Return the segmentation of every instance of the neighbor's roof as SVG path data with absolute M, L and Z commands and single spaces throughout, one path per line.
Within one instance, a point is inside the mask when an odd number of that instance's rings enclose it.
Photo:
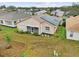
M 60 10 L 57 10 L 53 11 L 50 13 L 55 15 L 56 14 L 58 16 L 62 16 L 64 13 L 65 12 Z
M 74 31 L 75 32 L 79 32 L 79 16 L 75 16 L 74 18 L 73 16 L 69 18 L 66 20 L 66 26 L 67 30 Z
M 59 9 L 57 9 L 56 12 L 60 12 L 64 13 L 64 11 L 62 11 Z
M 38 13 L 46 13 L 47 11 L 46 10 L 42 10 L 42 11 L 35 12 Z
M 9 20 L 15 20 L 22 19 L 28 16 L 29 16 L 29 15 L 23 12 L 19 12 L 16 11 L 12 12 L 6 13 L 2 14 L 4 15 L 0 14 L 0 19 Z M 2 15 L 2 16 L 1 17 L 1 15 Z
M 0 17 L 1 17 L 6 14 L 9 13 L 5 10 L 4 12 L 4 10 L 0 10 Z

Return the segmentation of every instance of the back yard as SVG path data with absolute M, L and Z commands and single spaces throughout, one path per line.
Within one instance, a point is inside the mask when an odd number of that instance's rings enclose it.
M 49 56 L 54 56 L 54 49 L 58 54 L 60 56 L 79 56 L 79 41 L 77 41 L 69 40 L 65 39 L 65 28 L 61 26 L 60 26 L 55 34 L 56 35 L 53 35 L 49 37 L 35 36 L 36 35 L 26 34 L 21 34 L 16 32 L 17 29 L 15 28 L 11 28 L 3 26 L 0 26 L 1 29 L 0 34 L 0 45 L 5 42 L 4 38 L 7 34 L 8 35 L 12 38 L 12 42 L 11 43 L 12 47 L 9 49 L 1 49 L 0 47 L 0 55 L 3 56 L 46 56 L 51 57 Z

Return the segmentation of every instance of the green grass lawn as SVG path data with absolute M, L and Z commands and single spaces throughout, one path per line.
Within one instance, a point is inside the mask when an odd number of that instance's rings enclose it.
M 55 34 L 49 37 L 36 36 L 29 34 L 20 34 L 16 32 L 17 29 L 16 28 L 12 28 L 3 26 L 0 26 L 0 29 L 1 27 L 2 31 L 0 31 L 0 37 L 3 37 L 4 39 L 5 35 L 10 35 L 8 36 L 12 37 L 12 40 L 15 41 L 21 42 L 25 44 L 25 47 L 23 48 L 27 48 L 21 53 L 21 56 L 53 56 L 53 51 L 56 50 L 60 57 L 61 56 L 79 56 L 79 41 L 67 40 L 65 37 L 65 32 L 66 34 L 65 29 L 65 28 L 61 26 L 60 26 Z

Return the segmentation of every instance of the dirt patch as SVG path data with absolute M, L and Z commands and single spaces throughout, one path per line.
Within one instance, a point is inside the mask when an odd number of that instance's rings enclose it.
M 13 46 L 9 49 L 1 49 L 1 55 L 5 57 L 16 57 L 20 56 L 22 51 L 25 49 L 25 45 L 24 44 L 19 42 L 13 41 L 11 45 Z
M 33 48 L 36 49 L 52 49 L 52 45 L 46 42 L 35 42 L 33 43 L 32 44 Z
M 4 41 L 2 36 L 0 34 L 0 43 L 2 43 Z

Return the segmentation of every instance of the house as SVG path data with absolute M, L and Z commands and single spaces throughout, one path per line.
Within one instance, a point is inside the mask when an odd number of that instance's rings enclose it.
M 35 15 L 39 15 L 44 14 L 47 12 L 46 10 L 43 10 L 35 12 Z
M 0 25 L 10 26 L 11 27 L 16 27 L 16 23 L 21 21 L 25 19 L 23 18 L 26 18 L 30 16 L 28 15 L 24 12 L 14 11 L 12 12 L 6 12 L 2 13 L 4 12 L 0 13 Z
M 75 16 L 75 17 L 72 16 L 70 17 L 66 20 L 66 38 L 68 39 L 75 40 L 79 40 L 79 16 Z
M 51 12 L 51 14 L 53 14 L 55 16 L 62 17 L 64 15 L 64 11 L 62 11 L 59 9 L 56 10 Z
M 28 10 L 26 10 L 26 14 L 32 15 L 32 11 Z
M 23 12 L 27 14 L 32 15 L 32 11 L 31 10 L 21 9 L 17 9 L 18 12 Z
M 27 32 L 25 31 L 33 33 L 38 33 L 39 35 L 42 34 L 54 34 L 55 33 L 60 22 L 59 18 L 52 16 L 44 15 L 46 16 L 42 15 L 44 16 L 38 16 L 34 15 L 36 16 L 31 16 L 31 17 L 21 22 L 19 22 L 17 23 L 17 27 L 19 31 L 22 31 Z

